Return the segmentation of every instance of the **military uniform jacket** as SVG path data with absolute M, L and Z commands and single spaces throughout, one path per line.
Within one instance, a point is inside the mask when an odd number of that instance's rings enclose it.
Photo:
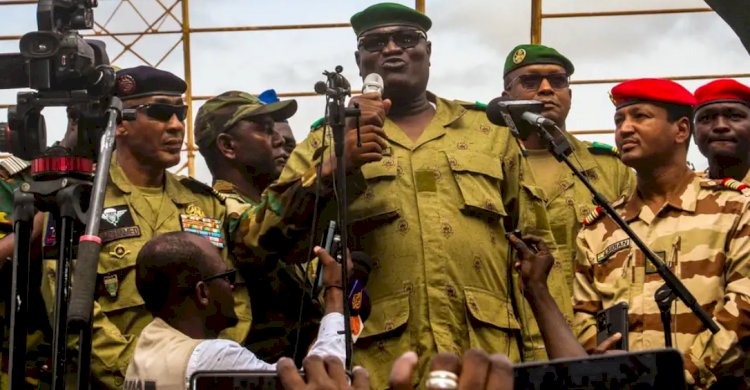
M 355 345 L 354 361 L 370 370 L 373 388 L 386 388 L 391 363 L 405 351 L 414 350 L 421 356 L 417 379 L 426 374 L 427 364 L 433 354 L 439 351 L 462 352 L 471 347 L 507 354 L 513 360 L 519 360 L 519 350 L 514 338 L 519 329 L 510 298 L 509 246 L 504 236 L 504 223 L 517 214 L 518 168 L 519 150 L 508 129 L 490 125 L 483 110 L 468 109 L 458 103 L 427 94 L 436 105 L 436 113 L 416 143 L 387 118 L 384 127 L 389 145 L 381 161 L 365 164 L 361 169 L 361 182 L 354 180 L 349 210 L 351 250 L 363 250 L 374 258 L 367 288 L 372 304 L 372 313 Z M 295 149 L 280 179 L 279 184 L 311 175 L 317 162 L 313 157 L 323 144 L 323 127 L 318 127 Z
M 144 198 L 127 178 L 113 155 L 109 181 L 107 185 L 100 229 L 102 244 L 98 267 L 98 274 L 93 322 L 92 374 L 108 388 L 118 388 L 122 386 L 124 374 L 131 358 L 140 332 L 153 319 L 144 306 L 135 284 L 135 263 L 138 252 L 145 243 L 158 234 L 184 230 L 195 232 L 202 230 L 212 237 L 212 243 L 223 246 L 222 255 L 233 266 L 227 256 L 225 237 L 222 225 L 226 208 L 217 197 L 211 194 L 211 188 L 191 179 L 180 179 L 174 174 L 165 172 L 165 198 L 156 217 Z M 250 311 L 246 288 L 241 283 L 234 289 L 236 313 L 239 319 L 238 326 L 223 331 L 222 336 L 241 343 L 246 338 L 250 324 Z M 47 260 L 45 266 L 42 287 L 50 319 L 54 306 L 53 294 L 55 290 L 56 261 Z M 45 246 L 55 245 L 54 229 L 48 225 L 44 239 Z
M 750 211 L 750 191 L 726 188 L 717 181 L 698 178 L 691 171 L 683 180 L 683 193 L 668 200 L 656 214 L 635 194 L 628 200 L 615 203 L 616 209 L 630 226 L 686 286 L 721 328 L 713 336 L 681 301 L 675 300 L 672 310 L 673 345 L 683 352 L 687 379 L 703 389 L 716 381 L 716 376 L 730 375 L 737 365 L 742 369 L 743 359 L 737 342 L 750 336 Z M 622 301 L 629 304 L 629 350 L 639 350 L 664 347 L 664 337 L 660 314 L 654 299 L 655 290 L 665 284 L 653 266 L 646 264 L 645 256 L 611 219 L 602 216 L 580 232 L 577 242 L 578 252 L 574 290 L 574 308 L 579 328 L 578 338 L 588 349 L 596 345 L 596 329 L 595 314 Z
M 586 216 L 595 210 L 591 194 L 581 181 L 566 166 L 564 175 L 557 178 L 554 192 L 546 194 L 535 181 L 529 161 L 523 160 L 521 168 L 522 202 L 525 206 L 520 209 L 520 229 L 526 234 L 534 234 L 544 239 L 553 251 L 555 262 L 548 276 L 548 287 L 559 308 L 570 325 L 574 324 L 571 300 L 574 276 L 575 239 Z M 564 133 L 573 150 L 569 158 L 582 172 L 602 195 L 611 202 L 629 195 L 635 186 L 635 178 L 632 170 L 624 165 L 620 160 L 616 150 L 601 144 L 594 145 L 590 142 L 582 141 L 570 134 Z M 542 337 L 530 307 L 518 290 L 516 296 L 523 328 L 525 360 L 546 360 L 547 356 Z

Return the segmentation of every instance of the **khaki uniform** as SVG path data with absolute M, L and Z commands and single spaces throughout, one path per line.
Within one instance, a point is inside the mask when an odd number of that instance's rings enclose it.
M 548 277 L 548 288 L 569 324 L 573 324 L 573 312 L 570 298 L 573 290 L 574 272 L 575 238 L 582 226 L 584 218 L 596 208 L 589 191 L 564 163 L 554 160 L 554 164 L 560 164 L 561 175 L 552 183 L 544 183 L 543 187 L 554 189 L 548 193 L 541 189 L 542 183 L 535 183 L 533 171 L 541 167 L 531 168 L 531 161 L 525 160 L 522 169 L 523 203 L 528 206 L 522 208 L 520 217 L 521 229 L 525 234 L 531 233 L 539 236 L 549 243 L 554 242 L 554 250 L 555 263 Z M 610 202 L 629 195 L 635 186 L 635 178 L 632 170 L 622 164 L 616 151 L 606 145 L 587 142 L 579 140 L 572 135 L 565 133 L 566 138 L 570 142 L 573 152 L 569 157 L 571 161 L 590 181 L 595 188 Z M 524 328 L 524 344 L 525 360 L 544 360 L 548 359 L 542 337 L 532 311 L 519 291 L 516 295 Z M 548 226 L 550 230 L 544 229 L 528 230 L 522 226 Z M 559 167 L 546 167 L 550 169 Z
M 115 154 L 112 159 L 109 182 L 107 186 L 100 230 L 102 245 L 99 262 L 93 321 L 93 340 L 91 370 L 94 377 L 108 388 L 118 388 L 122 386 L 126 369 L 135 348 L 137 337 L 143 328 L 152 320 L 152 316 L 146 311 L 135 284 L 135 261 L 140 248 L 148 241 L 158 234 L 189 229 L 197 225 L 213 225 L 215 235 L 213 243 L 223 245 L 222 255 L 232 267 L 232 259 L 227 257 L 226 241 L 221 224 L 225 213 L 225 207 L 219 199 L 212 194 L 211 188 L 191 179 L 181 179 L 167 171 L 165 178 L 164 195 L 157 214 L 139 190 L 130 183 L 119 165 Z M 250 326 L 250 310 L 246 287 L 240 280 L 234 290 L 236 313 L 239 319 L 238 326 L 223 331 L 222 336 L 241 343 L 245 340 Z M 45 260 L 42 288 L 50 319 L 53 313 L 56 272 L 56 261 Z M 53 225 L 48 222 L 44 240 L 46 254 L 56 243 Z
M 301 359 L 317 335 L 318 324 L 323 315 L 319 303 L 310 299 L 308 293 L 302 297 L 305 280 L 305 273 L 297 266 L 274 260 L 266 262 L 262 261 L 252 262 L 246 261 L 240 262 L 239 269 L 247 284 L 250 297 L 253 302 L 252 309 L 252 326 L 245 344 L 259 359 L 269 362 L 276 362 L 282 357 L 290 357 L 294 356 L 298 324 L 301 328 L 298 354 Z M 219 180 L 214 183 L 214 189 L 226 200 L 228 231 L 231 238 L 235 235 L 243 213 L 256 207 L 252 200 L 243 197 L 231 182 Z M 304 309 L 299 323 L 301 304 Z
M 617 202 L 613 205 L 634 231 L 667 265 L 692 293 L 700 304 L 711 314 L 721 330 L 712 335 L 681 301 L 676 300 L 672 308 L 673 345 L 684 354 L 687 381 L 705 389 L 717 380 L 717 376 L 734 375 L 734 370 L 739 367 L 741 377 L 745 358 L 738 342 L 750 336 L 750 223 L 750 189 L 736 190 L 722 186 L 716 181 L 698 178 L 691 171 L 683 180 L 681 195 L 670 198 L 656 215 L 635 193 L 630 199 Z M 627 302 L 629 306 L 629 349 L 633 351 L 664 347 L 663 327 L 653 293 L 664 284 L 654 267 L 646 263 L 644 255 L 616 224 L 605 216 L 601 216 L 580 232 L 577 242 L 578 252 L 574 290 L 574 307 L 579 328 L 578 338 L 588 349 L 596 345 L 596 327 L 595 314 L 620 302 Z
M 390 147 L 386 149 L 382 161 L 362 165 L 361 176 L 352 177 L 349 214 L 351 250 L 362 250 L 374 258 L 367 288 L 372 304 L 372 313 L 355 345 L 354 362 L 368 368 L 374 389 L 386 388 L 390 367 L 395 359 L 408 350 L 416 351 L 420 357 L 417 380 L 424 380 L 429 360 L 435 353 L 446 351 L 460 353 L 471 347 L 507 354 L 514 362 L 521 358 L 515 337 L 521 328 L 512 309 L 509 252 L 504 226 L 513 226 L 517 215 L 519 150 L 508 130 L 489 123 L 483 110 L 468 109 L 460 104 L 427 94 L 436 105 L 436 113 L 416 143 L 387 118 L 384 128 Z M 294 150 L 278 183 L 269 188 L 271 193 L 293 181 L 314 181 L 314 169 L 323 138 L 322 128 L 317 128 Z M 328 221 L 333 214 L 324 213 L 320 221 Z M 325 144 L 332 144 L 329 136 Z

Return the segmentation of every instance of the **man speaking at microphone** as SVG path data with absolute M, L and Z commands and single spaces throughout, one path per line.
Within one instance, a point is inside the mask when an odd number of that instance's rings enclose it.
M 629 194 L 634 187 L 634 174 L 620 161 L 618 152 L 612 147 L 601 143 L 582 141 L 566 131 L 566 119 L 571 107 L 572 93 L 568 81 L 574 70 L 574 66 L 570 60 L 553 48 L 542 45 L 522 44 L 515 47 L 507 56 L 504 68 L 504 96 L 514 100 L 536 100 L 544 103 L 542 115 L 555 123 L 563 132 L 552 136 L 564 136 L 574 149 L 570 159 L 584 174 L 599 192 L 612 202 Z M 524 197 L 539 210 L 545 210 L 555 244 L 557 262 L 551 271 L 548 282 L 568 322 L 572 324 L 573 316 L 570 300 L 574 277 L 575 238 L 586 216 L 595 209 L 590 192 L 573 174 L 566 165 L 558 161 L 548 150 L 548 145 L 537 132 L 531 132 L 523 142 L 526 158 L 522 167 L 524 171 L 522 183 Z M 525 334 L 525 359 L 530 360 L 546 359 L 547 355 L 532 311 L 528 307 L 522 312 L 524 324 L 528 324 Z M 520 293 L 516 295 L 518 305 L 527 305 Z M 532 216 L 522 215 L 521 219 L 528 223 Z
M 351 99 L 360 106 L 361 146 L 357 146 L 356 123 L 347 123 L 346 150 L 348 177 L 352 180 L 349 209 L 351 249 L 364 251 L 374 258 L 367 289 L 372 303 L 371 314 L 354 347 L 354 362 L 366 367 L 371 374 L 373 389 L 387 388 L 388 368 L 395 359 L 408 350 L 416 351 L 420 357 L 416 380 L 424 380 L 430 356 L 443 351 L 460 353 L 471 347 L 507 354 L 513 360 L 519 360 L 519 348 L 515 340 L 519 327 L 510 302 L 508 243 L 503 234 L 515 220 L 519 156 L 517 145 L 507 129 L 490 124 L 482 108 L 441 98 L 427 91 L 432 46 L 426 35 L 432 23 L 428 17 L 406 6 L 382 2 L 353 15 L 351 22 L 358 41 L 355 57 L 361 77 L 377 72 L 384 80 L 383 94 L 369 93 Z M 276 186 L 314 172 L 319 156 L 328 156 L 330 151 L 320 151 L 325 128 L 318 125 L 294 151 Z M 330 178 L 336 164 L 329 158 L 322 163 L 323 184 L 330 195 Z M 329 195 L 327 212 L 335 212 L 335 199 Z

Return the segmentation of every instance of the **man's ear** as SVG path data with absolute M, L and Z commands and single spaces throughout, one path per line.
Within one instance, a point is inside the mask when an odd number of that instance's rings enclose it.
M 675 137 L 676 142 L 681 144 L 690 142 L 690 137 L 691 133 L 690 128 L 690 118 L 686 117 L 681 117 L 676 123 L 677 129 Z
M 210 292 L 206 283 L 201 281 L 197 283 L 195 289 L 196 299 L 199 305 L 206 307 L 209 305 L 210 297 Z
M 216 145 L 221 154 L 226 158 L 232 160 L 236 159 L 236 150 L 234 141 L 231 135 L 226 133 L 222 133 L 217 136 Z

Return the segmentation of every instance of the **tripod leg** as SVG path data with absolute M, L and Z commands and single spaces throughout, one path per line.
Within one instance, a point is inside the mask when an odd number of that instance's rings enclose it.
M 59 239 L 60 254 L 57 265 L 57 275 L 55 295 L 53 341 L 53 390 L 60 390 L 65 389 L 65 385 L 67 336 L 67 312 L 69 297 L 71 273 L 70 270 L 70 264 L 72 260 L 73 236 L 73 232 L 74 220 L 69 217 L 62 217 L 57 224 L 57 232 Z

